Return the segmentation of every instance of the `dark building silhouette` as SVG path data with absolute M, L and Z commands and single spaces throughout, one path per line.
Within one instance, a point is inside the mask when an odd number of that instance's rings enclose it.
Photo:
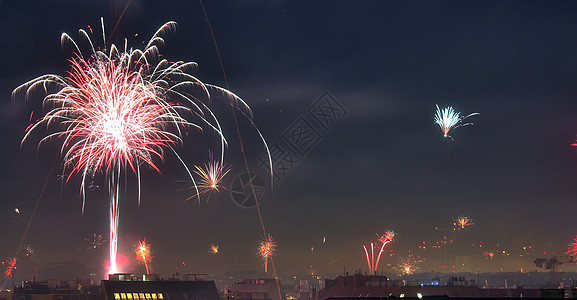
M 23 283 L 21 287 L 14 288 L 13 293 L 5 294 L 3 299 L 8 300 L 221 300 L 213 280 L 198 280 L 199 276 L 194 276 L 195 280 L 178 280 L 180 276 L 176 276 L 171 280 L 159 280 L 154 276 L 145 276 L 139 279 L 131 274 L 111 274 L 108 280 L 102 280 L 100 285 L 93 285 L 89 282 L 71 280 L 67 281 L 53 280 L 39 282 L 33 281 Z
M 148 281 L 136 280 L 132 277 L 127 275 L 114 278 L 116 280 L 103 280 L 101 283 L 101 292 L 104 296 L 103 300 L 220 300 L 220 298 L 214 281 L 210 280 L 154 280 Z
M 333 280 L 326 280 L 325 288 L 321 290 L 312 297 L 313 300 L 346 299 L 353 300 L 357 298 L 371 298 L 375 299 L 392 298 L 425 299 L 450 299 L 489 298 L 495 299 L 502 298 L 527 298 L 531 299 L 554 298 L 564 298 L 568 291 L 568 297 L 574 298 L 577 294 L 575 289 L 564 290 L 560 289 L 525 288 L 521 287 L 511 288 L 485 288 L 477 286 L 473 280 L 466 280 L 462 277 L 452 277 L 449 281 L 444 284 L 432 284 L 430 285 L 420 284 L 416 281 L 390 280 L 384 276 L 373 276 L 356 274 L 352 276 L 340 276 Z

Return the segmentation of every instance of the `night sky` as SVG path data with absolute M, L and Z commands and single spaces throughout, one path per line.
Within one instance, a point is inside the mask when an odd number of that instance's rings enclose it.
M 215 1 L 204 3 L 221 55 L 230 90 L 244 99 L 253 110 L 255 123 L 270 146 L 278 146 L 293 163 L 275 161 L 276 179 L 271 192 L 267 170 L 258 164 L 265 148 L 250 124 L 239 116 L 239 126 L 250 171 L 261 179 L 266 193 L 259 206 L 265 228 L 278 244 L 274 262 L 278 274 L 333 274 L 367 268 L 362 248 L 389 229 L 398 233 L 381 264 L 385 273 L 410 253 L 425 257 L 421 271 L 439 271 L 448 252 L 458 257 L 456 269 L 475 272 L 535 270 L 534 258 L 564 254 L 576 234 L 575 211 L 577 188 L 577 148 L 570 145 L 577 139 L 577 4 L 572 1 L 258 1 Z M 96 43 L 102 45 L 99 19 L 103 16 L 107 32 L 115 27 L 109 1 L 5 1 L 0 1 L 0 112 L 2 167 L 0 224 L 1 232 L 0 259 L 13 257 L 35 208 L 35 214 L 24 242 L 36 251 L 34 260 L 22 258 L 22 272 L 47 262 L 79 261 L 100 273 L 107 258 L 107 247 L 89 252 L 85 239 L 101 233 L 108 240 L 108 196 L 102 176 L 96 178 L 87 194 L 84 214 L 78 175 L 64 185 L 59 175 L 63 170 L 56 140 L 35 151 L 40 135 L 20 146 L 33 110 L 33 121 L 42 114 L 42 92 L 25 101 L 23 94 L 11 98 L 13 88 L 42 74 L 65 75 L 70 52 L 60 48 L 60 34 L 65 31 L 78 41 L 77 29 L 93 28 Z M 212 99 L 230 145 L 224 161 L 232 167 L 219 194 L 186 201 L 191 194 L 183 166 L 168 152 L 160 173 L 143 170 L 140 206 L 136 177 L 128 175 L 121 194 L 119 253 L 127 257 L 123 272 L 144 272 L 134 261 L 132 249 L 144 236 L 152 246 L 154 271 L 168 277 L 178 267 L 182 273 L 208 273 L 216 277 L 234 271 L 263 271 L 255 250 L 264 236 L 256 207 L 239 205 L 234 193 L 246 170 L 230 107 Z M 198 62 L 196 76 L 204 82 L 227 87 L 200 1 L 155 1 L 131 0 L 117 4 L 122 8 L 129 2 L 116 33 L 127 38 L 130 46 L 140 48 L 167 20 L 179 23 L 176 32 L 167 36 L 162 52 L 167 59 Z M 189 166 L 206 163 L 209 150 L 218 151 L 218 141 L 212 133 L 191 132 L 177 151 Z M 481 113 L 466 120 L 475 123 L 450 132 L 455 141 L 444 138 L 439 127 L 433 123 L 436 106 L 452 106 L 462 114 Z M 296 125 L 308 127 L 307 144 L 292 149 L 287 141 Z M 323 126 L 313 112 L 327 102 L 338 108 Z M 453 218 L 467 214 L 475 224 L 453 233 Z M 455 243 L 442 249 L 429 248 L 445 235 Z M 509 253 L 488 259 L 483 252 L 496 251 Z M 210 244 L 219 244 L 220 254 L 209 253 Z M 418 249 L 426 241 L 427 250 Z

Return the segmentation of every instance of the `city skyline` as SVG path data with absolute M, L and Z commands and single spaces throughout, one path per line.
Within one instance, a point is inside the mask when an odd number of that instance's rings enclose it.
M 535 271 L 534 258 L 564 255 L 577 233 L 572 211 L 577 193 L 577 149 L 572 145 L 577 139 L 577 24 L 573 17 L 577 7 L 571 2 L 536 1 L 470 2 L 448 1 L 380 1 L 313 3 L 274 1 L 207 3 L 116 1 L 125 11 L 114 34 L 127 38 L 129 46 L 141 47 L 164 22 L 176 21 L 177 29 L 169 34 L 161 51 L 166 59 L 198 62 L 198 79 L 231 90 L 252 108 L 254 121 L 270 148 L 276 170 L 273 187 L 263 161 L 264 147 L 248 121 L 239 123 L 245 154 L 241 152 L 228 106 L 215 102 L 215 112 L 225 115 L 221 126 L 230 133 L 224 163 L 231 167 L 219 189 L 196 198 L 178 159 L 167 155 L 159 172 L 143 169 L 140 204 L 135 176 L 128 176 L 120 205 L 119 250 L 128 271 L 139 267 L 133 257 L 133 246 L 145 238 L 152 252 L 151 269 L 164 275 L 176 271 L 221 274 L 232 271 L 263 271 L 263 262 L 257 254 L 259 243 L 271 235 L 277 246 L 271 261 L 280 274 L 341 273 L 346 270 L 368 269 L 364 247 L 391 229 L 397 234 L 386 248 L 380 265 L 393 271 L 403 258 L 426 257 L 419 271 L 444 271 L 441 266 L 453 255 L 471 271 Z M 66 75 L 70 52 L 60 50 L 60 35 L 63 31 L 76 38 L 78 29 L 92 30 L 98 38 L 101 16 L 107 28 L 115 28 L 108 3 L 92 1 L 83 4 L 64 0 L 51 3 L 36 1 L 26 4 L 0 1 L 0 35 L 3 40 L 0 81 L 3 167 L 6 175 L 2 185 L 2 261 L 13 257 L 38 203 L 38 207 L 23 244 L 35 249 L 35 262 L 88 261 L 87 268 L 99 268 L 106 263 L 107 252 L 90 249 L 91 241 L 101 234 L 106 245 L 108 238 L 108 202 L 102 176 L 97 176 L 87 192 L 84 213 L 79 177 L 62 182 L 63 165 L 56 142 L 38 149 L 35 142 L 20 144 L 27 127 L 42 115 L 42 93 L 33 93 L 30 98 L 10 95 L 16 86 L 44 74 Z M 214 136 L 191 131 L 178 151 L 189 167 L 206 165 L 211 151 L 217 153 Z M 436 108 L 452 107 L 463 116 L 480 113 L 465 120 L 474 124 L 454 129 L 449 140 L 434 121 Z M 258 211 L 251 200 L 245 164 L 249 167 L 261 202 Z M 468 216 L 475 224 L 458 229 L 453 224 L 459 216 Z M 219 57 L 201 3 L 204 7 L 220 51 Z M 219 58 L 228 78 L 225 82 Z M 562 266 L 568 270 L 577 270 L 577 266 Z

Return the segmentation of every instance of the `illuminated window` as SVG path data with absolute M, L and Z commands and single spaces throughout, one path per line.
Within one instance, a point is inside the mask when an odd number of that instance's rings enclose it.
M 121 298 L 120 299 L 120 294 L 118 293 L 114 293 L 114 296 L 115 300 L 120 300 Z
M 157 294 L 156 293 L 152 293 L 151 295 L 153 300 L 157 300 Z
M 128 299 L 131 300 L 133 299 L 133 297 L 132 293 L 128 293 L 127 296 Z
M 126 300 L 127 298 L 125 293 L 120 293 L 121 298 L 122 300 Z
M 139 298 L 138 293 L 133 293 L 133 298 L 137 300 L 139 300 Z
M 145 293 L 146 299 L 151 299 L 151 297 L 150 293 L 146 293 L 146 295 Z
M 144 300 L 145 298 L 144 293 L 139 293 L 140 300 Z
M 162 293 L 158 293 L 158 299 L 162 299 L 161 300 L 163 299 L 163 294 Z

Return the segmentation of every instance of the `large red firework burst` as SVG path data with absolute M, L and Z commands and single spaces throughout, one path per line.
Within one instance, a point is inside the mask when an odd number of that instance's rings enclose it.
M 219 134 L 223 158 L 225 141 L 219 121 L 208 105 L 211 94 L 217 93 L 235 109 L 241 110 L 254 126 L 250 109 L 242 99 L 225 89 L 202 82 L 191 74 L 198 65 L 193 62 L 171 62 L 161 58 L 159 47 L 165 43 L 162 34 L 176 30 L 176 22 L 168 22 L 159 28 L 142 50 L 124 47 L 124 51 L 119 50 L 114 44 L 103 50 L 94 47 L 90 34 L 83 30 L 78 32 L 90 47 L 90 55 L 84 55 L 79 46 L 68 34 L 62 33 L 61 40 L 63 45 L 73 45 L 76 54 L 70 59 L 70 70 L 67 76 L 44 75 L 23 84 L 14 90 L 13 95 L 25 92 L 27 96 L 38 87 L 48 93 L 43 102 L 47 111 L 26 133 L 23 142 L 34 132 L 46 126 L 50 132 L 40 140 L 39 145 L 54 139 L 60 140 L 65 167 L 69 172 L 67 180 L 74 174 L 80 174 L 84 211 L 85 185 L 98 173 L 105 173 L 110 196 L 109 218 L 110 222 L 110 262 L 109 273 L 117 272 L 116 259 L 118 232 L 118 203 L 121 178 L 126 169 L 137 174 L 140 192 L 140 169 L 146 166 L 160 172 L 159 162 L 164 159 L 165 152 L 174 153 L 182 163 L 192 179 L 192 174 L 177 153 L 175 146 L 180 143 L 183 130 L 193 127 L 200 129 L 207 128 Z
M 16 268 L 16 267 L 17 260 L 15 256 L 14 258 L 10 259 L 1 263 L 4 265 L 5 265 L 5 270 L 4 272 L 6 277 L 10 278 L 13 276 L 13 272 Z

